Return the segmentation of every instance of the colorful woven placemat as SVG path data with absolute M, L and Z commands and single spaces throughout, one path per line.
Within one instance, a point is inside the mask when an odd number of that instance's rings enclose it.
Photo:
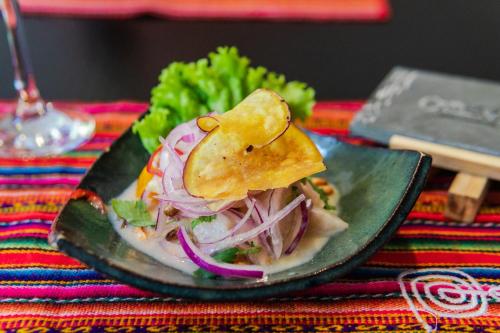
M 392 240 L 370 260 L 343 279 L 302 292 L 253 302 L 203 302 L 187 301 L 138 290 L 105 277 L 49 247 L 46 239 L 52 220 L 92 162 L 147 106 L 141 103 L 118 102 L 103 104 L 79 104 L 73 105 L 94 115 L 97 122 L 97 134 L 92 140 L 76 151 L 55 158 L 39 158 L 28 161 L 17 159 L 0 159 L 0 330 L 30 332 L 159 332 L 166 331 L 227 332 L 313 332 L 326 331 L 417 332 L 437 328 L 439 332 L 499 332 L 500 325 L 500 188 L 495 183 L 475 223 L 467 225 L 444 221 L 443 214 L 447 188 L 453 175 L 444 171 L 434 174 L 409 217 Z M 348 124 L 362 102 L 320 102 L 307 126 L 357 144 L 368 143 L 348 136 Z M 10 108 L 12 104 L 0 103 L 0 113 Z
M 390 8 L 388 0 L 140 0 L 20 0 L 21 7 L 24 13 L 74 16 L 127 18 L 142 15 L 151 15 L 181 19 L 218 19 L 235 20 L 240 19 L 263 20 L 289 20 L 312 21 L 387 21 L 390 16 Z

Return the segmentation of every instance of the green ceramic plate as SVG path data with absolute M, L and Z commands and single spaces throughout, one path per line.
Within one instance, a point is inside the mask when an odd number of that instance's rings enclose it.
M 339 142 L 332 138 L 313 135 L 314 140 L 324 156 L 328 170 L 322 175 L 336 185 L 341 193 L 340 207 L 341 217 L 350 224 L 348 230 L 331 239 L 323 249 L 310 262 L 282 272 L 270 275 L 266 281 L 226 279 L 196 279 L 177 270 L 164 265 L 131 247 L 117 235 L 107 218 L 83 200 L 70 200 L 55 221 L 50 239 L 51 243 L 62 251 L 101 272 L 119 280 L 143 289 L 183 297 L 210 300 L 235 300 L 269 296 L 302 289 L 329 281 L 345 274 L 368 259 L 391 237 L 408 214 L 422 189 L 431 163 L 431 158 L 417 152 L 355 146 Z M 143 148 L 138 138 L 128 130 L 110 149 L 99 158 L 78 187 L 95 191 L 106 201 L 116 196 L 135 180 L 148 159 L 148 154 Z

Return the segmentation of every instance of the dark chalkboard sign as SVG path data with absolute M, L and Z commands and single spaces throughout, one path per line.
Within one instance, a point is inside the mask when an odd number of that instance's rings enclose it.
M 419 70 L 397 67 L 391 71 L 376 90 L 362 110 L 356 117 L 351 126 L 353 134 L 365 137 L 387 144 L 392 148 L 419 150 L 432 155 L 434 165 L 459 172 L 453 181 L 448 193 L 448 198 L 445 214 L 446 218 L 470 223 L 474 220 L 488 189 L 489 179 L 500 180 L 500 84 L 492 82 Z
M 399 135 L 479 153 L 495 156 L 500 156 L 500 84 L 493 82 L 400 67 L 396 67 L 387 76 L 373 94 L 368 102 L 357 116 L 351 126 L 351 130 L 354 134 L 372 139 L 387 144 L 394 135 Z

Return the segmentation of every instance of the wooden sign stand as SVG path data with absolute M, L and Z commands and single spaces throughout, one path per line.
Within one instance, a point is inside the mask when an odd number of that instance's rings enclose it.
M 450 219 L 470 223 L 474 221 L 476 215 L 479 210 L 486 195 L 489 184 L 489 179 L 500 180 L 500 157 L 471 151 L 403 136 L 395 135 L 390 138 L 389 147 L 395 149 L 408 149 L 422 151 L 432 156 L 434 166 L 458 172 L 451 185 L 448 192 L 448 202 L 445 211 L 445 216 Z

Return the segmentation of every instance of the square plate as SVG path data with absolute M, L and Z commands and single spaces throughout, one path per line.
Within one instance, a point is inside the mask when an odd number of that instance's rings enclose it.
M 309 133 L 324 156 L 327 170 L 321 175 L 337 186 L 341 194 L 339 204 L 340 216 L 350 225 L 346 231 L 330 239 L 323 249 L 309 262 L 282 272 L 270 274 L 266 281 L 247 279 L 198 279 L 163 264 L 130 246 L 114 230 L 106 215 L 102 215 L 85 200 L 70 200 L 55 220 L 50 236 L 50 243 L 69 255 L 113 278 L 143 289 L 181 297 L 211 300 L 230 300 L 251 299 L 299 290 L 315 285 L 328 282 L 347 273 L 364 262 L 392 236 L 410 211 L 423 187 L 431 164 L 431 158 L 418 152 L 356 146 L 340 142 L 331 137 L 317 135 Z M 97 193 L 106 203 L 119 194 L 136 179 L 149 158 L 138 137 L 129 129 L 95 163 L 81 182 L 79 188 L 88 189 Z

